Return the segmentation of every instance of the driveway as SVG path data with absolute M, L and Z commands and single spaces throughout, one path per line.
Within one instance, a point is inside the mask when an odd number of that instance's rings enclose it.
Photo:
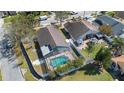
M 56 21 L 55 17 L 55 13 L 52 12 L 52 13 L 48 19 L 43 21 L 40 21 L 40 25 L 45 26 L 50 25 L 52 23 L 50 22 L 55 22 Z

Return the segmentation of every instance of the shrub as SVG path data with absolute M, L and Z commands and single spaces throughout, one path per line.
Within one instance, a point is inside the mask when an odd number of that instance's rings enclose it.
M 78 59 L 73 61 L 69 61 L 68 63 L 61 67 L 60 66 L 56 68 L 58 69 L 54 70 L 58 73 L 63 73 L 68 71 L 73 68 L 77 68 L 82 66 L 80 65 L 83 65 L 83 61 L 85 61 L 81 58 Z
M 50 79 L 55 79 L 56 75 L 55 72 L 51 71 L 48 72 L 49 74 Z
M 81 58 L 78 59 L 73 62 L 75 63 L 73 63 L 75 68 L 77 68 L 81 66 L 82 64 L 83 66 L 83 59 Z

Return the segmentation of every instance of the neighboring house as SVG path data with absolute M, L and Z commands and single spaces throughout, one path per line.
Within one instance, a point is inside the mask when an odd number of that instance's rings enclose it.
M 124 55 L 121 56 L 113 58 L 112 59 L 114 63 L 113 62 L 113 66 L 112 66 L 115 71 L 120 71 L 121 75 L 123 75 L 124 73 Z
M 124 19 L 124 11 L 116 11 L 116 16 L 120 18 Z
M 41 28 L 37 35 L 37 37 L 39 44 L 42 54 L 43 58 L 44 58 L 49 69 L 53 69 L 64 64 L 68 61 L 70 60 L 74 60 L 74 59 L 70 51 L 71 51 L 71 50 L 68 44 L 66 43 L 64 35 L 55 27 L 53 26 L 47 26 L 49 27 Z
M 116 36 L 121 36 L 119 35 L 124 34 L 124 24 L 121 23 L 113 18 L 109 16 L 104 16 L 106 15 L 97 17 L 95 21 L 93 22 L 96 24 L 100 26 L 104 24 L 110 25 L 112 28 L 112 34 Z
M 16 15 L 16 11 L 0 11 L 0 15 L 1 17 L 8 16 Z
M 81 45 L 86 37 L 87 34 L 91 34 L 92 32 L 88 27 L 81 22 L 73 21 L 75 22 L 68 22 L 64 24 L 65 30 L 70 34 L 71 38 L 73 41 L 77 46 Z

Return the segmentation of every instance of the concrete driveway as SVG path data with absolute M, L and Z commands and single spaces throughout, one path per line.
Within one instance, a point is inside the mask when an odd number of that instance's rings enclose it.
M 51 22 L 55 22 L 56 21 L 55 17 L 55 13 L 52 12 L 52 13 L 48 19 L 43 21 L 40 21 L 40 25 L 42 26 L 46 26 L 51 24 Z

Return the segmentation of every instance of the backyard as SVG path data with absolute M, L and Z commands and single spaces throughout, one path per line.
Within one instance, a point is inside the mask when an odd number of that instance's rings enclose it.
M 113 81 L 113 79 L 111 75 L 105 70 L 102 71 L 104 72 L 98 72 L 97 69 L 92 65 L 94 64 L 90 64 L 84 67 L 80 70 L 66 76 L 59 80 L 64 81 Z
M 95 44 L 92 48 L 92 52 L 88 52 L 90 51 L 86 48 L 87 49 L 82 49 L 81 53 L 87 58 L 95 58 L 96 55 L 101 48 L 101 47 L 105 47 L 105 44 L 104 43 L 100 44 L 96 43 L 98 44 Z

